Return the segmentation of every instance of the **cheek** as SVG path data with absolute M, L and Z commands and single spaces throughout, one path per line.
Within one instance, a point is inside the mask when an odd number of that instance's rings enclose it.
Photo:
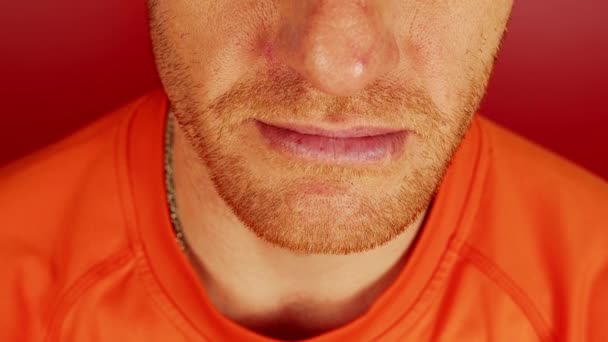
M 445 113 L 461 113 L 465 106 L 469 105 L 471 96 L 479 87 L 479 83 L 483 83 L 489 71 L 488 64 L 492 63 L 494 52 L 498 43 L 486 36 L 487 31 L 497 31 L 488 29 L 483 21 L 479 21 L 480 14 L 470 9 L 462 7 L 437 15 L 429 14 L 423 18 L 419 16 L 418 22 L 413 24 L 409 36 L 404 38 L 403 52 L 405 68 L 405 76 L 409 73 L 416 75 L 416 80 L 423 88 L 427 90 L 438 108 Z M 463 16 L 470 20 L 462 20 Z
M 187 69 L 187 74 L 194 86 L 208 102 L 216 99 L 233 88 L 235 84 L 257 70 L 264 61 L 264 48 L 262 42 L 264 35 L 268 34 L 268 17 L 273 8 L 267 8 L 267 2 L 259 1 L 244 9 L 241 2 L 238 10 L 222 5 L 215 6 L 211 15 L 208 8 L 197 8 L 193 11 L 180 14 L 180 21 L 179 30 L 171 33 L 171 39 L 177 42 L 178 48 L 176 52 Z M 235 2 L 230 2 L 230 6 L 236 6 Z
M 407 39 L 403 47 L 403 52 L 402 56 L 404 65 L 403 78 L 426 90 L 437 106 L 443 112 L 450 112 L 452 107 L 454 86 L 460 76 L 458 71 L 462 68 L 457 66 L 455 62 L 461 60 L 457 50 L 451 45 L 455 37 L 455 33 L 440 29 L 438 25 L 428 26 L 418 26 L 413 33 Z

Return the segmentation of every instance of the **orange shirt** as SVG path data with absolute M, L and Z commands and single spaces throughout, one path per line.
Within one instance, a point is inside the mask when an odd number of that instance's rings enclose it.
M 103 118 L 57 144 L 0 169 L 0 298 L 0 341 L 128 341 L 132 342 L 177 341 L 272 341 L 230 322 L 211 305 L 204 289 L 174 238 L 168 213 L 163 175 L 163 143 L 167 101 L 162 92 L 154 92 Z M 378 298 L 368 312 L 348 325 L 309 340 L 317 342 L 344 341 L 608 341 L 608 183 L 482 118 L 476 117 L 440 188 L 427 221 L 407 263 L 397 280 Z

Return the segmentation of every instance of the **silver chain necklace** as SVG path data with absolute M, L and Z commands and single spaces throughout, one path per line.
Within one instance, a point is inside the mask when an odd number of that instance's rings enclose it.
M 167 116 L 164 146 L 164 160 L 165 182 L 167 193 L 167 200 L 169 208 L 170 216 L 174 232 L 178 243 L 183 251 L 187 253 L 187 246 L 181 222 L 178 216 L 176 198 L 175 194 L 174 175 L 172 163 L 173 151 L 172 152 L 173 144 L 174 121 L 172 113 L 170 111 Z

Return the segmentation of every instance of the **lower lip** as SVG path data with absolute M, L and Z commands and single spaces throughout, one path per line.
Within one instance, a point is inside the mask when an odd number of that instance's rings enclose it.
M 291 156 L 307 160 L 330 163 L 363 164 L 376 163 L 397 158 L 401 153 L 404 147 L 407 135 L 407 131 L 401 131 L 369 136 L 343 137 L 330 137 L 321 135 L 307 134 L 288 129 L 270 125 L 257 121 L 256 124 L 259 131 L 272 148 Z

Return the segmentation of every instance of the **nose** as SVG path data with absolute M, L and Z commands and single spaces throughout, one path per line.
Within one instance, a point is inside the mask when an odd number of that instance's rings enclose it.
M 279 10 L 280 14 L 279 30 L 272 47 L 276 59 L 292 68 L 315 87 L 323 92 L 337 96 L 349 96 L 358 92 L 396 66 L 399 60 L 399 51 L 394 34 L 387 20 L 387 6 L 381 6 L 381 0 L 280 0 Z

